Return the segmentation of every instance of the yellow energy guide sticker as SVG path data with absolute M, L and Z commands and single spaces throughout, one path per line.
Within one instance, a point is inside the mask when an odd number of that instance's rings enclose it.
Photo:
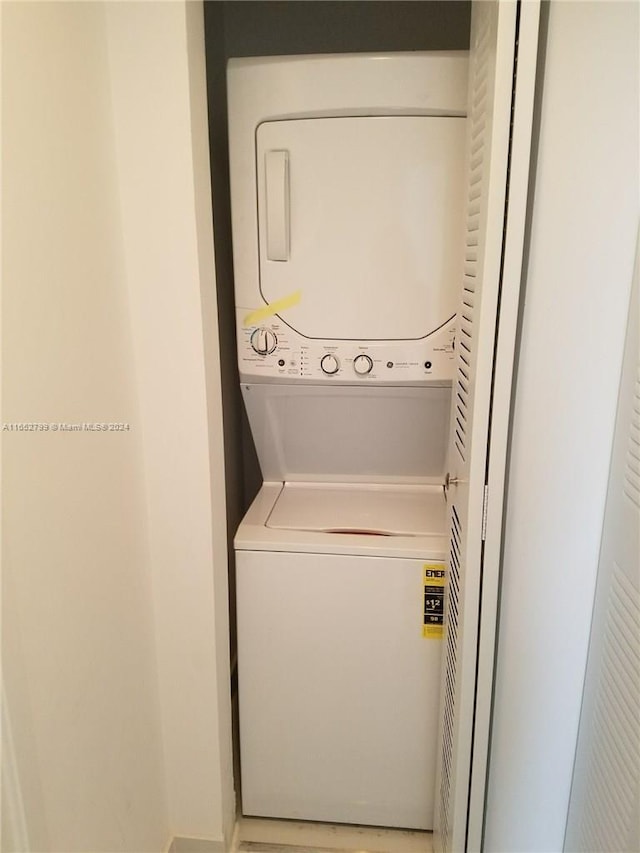
M 422 633 L 423 637 L 429 639 L 442 639 L 444 635 L 444 614 L 445 570 L 443 564 L 436 564 L 424 563 L 423 567 L 424 611 Z

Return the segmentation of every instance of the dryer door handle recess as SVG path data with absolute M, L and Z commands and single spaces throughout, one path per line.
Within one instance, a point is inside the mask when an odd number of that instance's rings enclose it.
M 272 261 L 289 261 L 289 255 L 289 153 L 285 150 L 270 150 L 265 153 L 265 159 L 267 258 Z

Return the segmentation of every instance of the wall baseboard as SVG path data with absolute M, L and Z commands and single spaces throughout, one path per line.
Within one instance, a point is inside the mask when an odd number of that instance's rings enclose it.
M 224 842 L 198 838 L 180 837 L 174 837 L 172 840 L 168 849 L 168 853 L 229 853 L 229 852 Z

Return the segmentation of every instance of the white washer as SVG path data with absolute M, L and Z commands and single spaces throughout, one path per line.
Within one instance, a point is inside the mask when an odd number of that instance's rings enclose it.
M 441 641 L 423 637 L 425 615 L 424 572 L 443 567 L 445 505 L 441 487 L 265 483 L 241 525 L 235 539 L 237 570 L 239 683 L 243 813 L 250 815 L 425 829 L 432 828 L 441 652 Z M 356 532 L 378 530 L 379 535 Z
M 284 57 L 231 60 L 228 72 L 230 164 L 238 356 L 243 395 L 265 483 L 236 535 L 239 691 L 243 813 L 251 815 L 426 829 L 432 826 L 441 646 L 437 625 L 445 542 L 444 468 L 450 418 L 455 316 L 464 258 L 457 250 L 462 233 L 467 61 L 465 53 Z

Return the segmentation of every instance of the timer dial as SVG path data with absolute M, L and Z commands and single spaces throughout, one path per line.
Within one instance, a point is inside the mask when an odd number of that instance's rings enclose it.
M 277 343 L 276 335 L 269 329 L 262 327 L 257 329 L 252 333 L 250 341 L 252 347 L 255 352 L 261 355 L 266 355 L 271 353 L 276 349 Z
M 363 376 L 369 374 L 373 367 L 373 360 L 367 355 L 361 354 L 356 356 L 353 362 L 354 371 L 359 375 Z
M 322 370 L 325 374 L 329 375 L 333 375 L 337 373 L 339 369 L 339 364 L 338 360 L 334 355 L 330 354 L 325 354 L 322 358 L 320 364 Z

